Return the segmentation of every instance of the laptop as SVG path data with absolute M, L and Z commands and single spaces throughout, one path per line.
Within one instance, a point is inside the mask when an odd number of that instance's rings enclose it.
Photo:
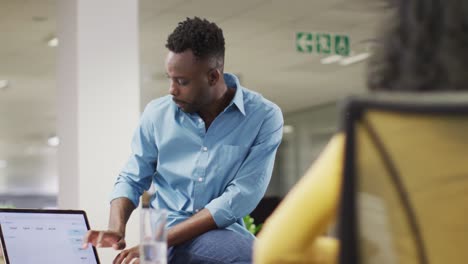
M 86 249 L 82 249 L 82 239 L 87 231 L 90 227 L 85 212 L 80 210 L 47 210 L 25 209 L 0 209 L 0 234 L 2 249 L 6 264 L 27 264 L 40 263 L 61 264 L 65 263 L 70 264 L 96 264 L 100 263 L 96 250 L 93 246 Z

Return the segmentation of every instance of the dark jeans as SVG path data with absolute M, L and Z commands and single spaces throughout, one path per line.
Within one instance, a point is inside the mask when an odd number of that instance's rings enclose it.
M 232 263 L 243 264 L 252 263 L 252 253 L 253 239 L 245 237 L 233 231 L 222 229 L 216 229 L 208 232 L 186 243 L 170 248 L 168 254 L 169 264 L 211 264 Z

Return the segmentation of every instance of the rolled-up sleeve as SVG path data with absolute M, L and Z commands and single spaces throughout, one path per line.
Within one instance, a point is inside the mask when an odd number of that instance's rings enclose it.
M 227 227 L 248 214 L 256 207 L 266 190 L 271 177 L 276 153 L 282 139 L 283 117 L 280 109 L 275 106 L 267 115 L 254 142 L 240 168 L 233 180 L 229 183 L 223 194 L 206 205 L 205 208 L 209 210 L 219 228 Z
M 158 154 L 158 149 L 155 141 L 153 120 L 151 118 L 151 113 L 147 106 L 142 115 L 138 126 L 134 133 L 131 146 L 132 150 L 132 153 L 123 169 L 117 178 L 113 191 L 111 195 L 111 200 L 122 197 L 125 197 L 131 200 L 136 207 L 138 206 L 140 197 L 144 191 L 149 189 L 152 181 L 152 177 L 155 171 Z

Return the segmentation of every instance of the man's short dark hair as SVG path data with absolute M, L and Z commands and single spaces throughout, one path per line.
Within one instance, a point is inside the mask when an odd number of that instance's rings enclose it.
M 225 42 L 222 30 L 214 23 L 207 20 L 195 17 L 193 18 L 188 18 L 184 21 L 180 22 L 173 32 L 168 37 L 166 47 L 171 51 L 175 53 L 181 53 L 190 49 L 196 58 L 201 60 L 214 58 L 217 62 L 217 67 L 222 67 L 224 62 L 225 46 Z

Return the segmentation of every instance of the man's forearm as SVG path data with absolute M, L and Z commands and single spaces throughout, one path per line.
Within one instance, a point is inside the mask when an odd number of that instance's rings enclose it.
M 185 221 L 169 229 L 168 234 L 168 245 L 169 247 L 181 244 L 209 231 L 218 228 L 211 214 L 207 208 L 202 210 Z
M 122 197 L 112 200 L 111 204 L 109 224 L 109 230 L 115 231 L 125 235 L 125 227 L 129 218 L 135 207 L 134 205 L 128 198 Z

